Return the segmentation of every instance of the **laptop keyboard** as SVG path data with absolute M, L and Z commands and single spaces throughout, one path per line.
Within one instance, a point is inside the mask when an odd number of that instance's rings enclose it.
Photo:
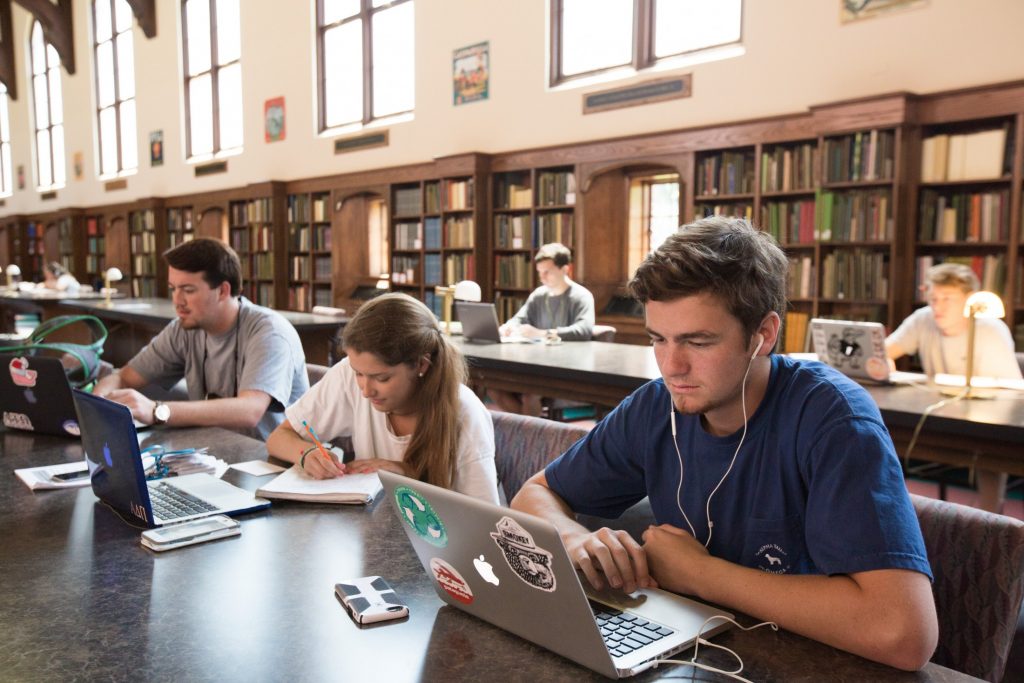
M 592 601 L 591 606 L 604 641 L 613 656 L 622 656 L 674 633 L 672 629 L 653 623 L 635 615 L 623 612 Z
M 159 482 L 149 487 L 150 498 L 155 515 L 163 520 L 168 520 L 193 516 L 216 511 L 218 508 L 198 498 L 164 482 Z

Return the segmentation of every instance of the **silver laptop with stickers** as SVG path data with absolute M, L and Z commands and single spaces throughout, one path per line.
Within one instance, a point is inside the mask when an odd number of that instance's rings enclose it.
M 890 370 L 885 348 L 885 330 L 882 323 L 815 318 L 810 321 L 810 326 L 813 348 L 820 361 L 831 366 L 855 380 L 889 384 L 903 384 L 926 380 L 925 375 Z
M 379 476 L 424 569 L 444 602 L 611 678 L 632 676 L 693 645 L 698 635 L 708 638 L 731 626 L 722 619 L 707 620 L 717 615 L 732 617 L 730 613 L 660 590 L 643 589 L 629 596 L 618 593 L 585 591 L 586 579 L 576 573 L 554 526 L 539 518 L 381 470 Z

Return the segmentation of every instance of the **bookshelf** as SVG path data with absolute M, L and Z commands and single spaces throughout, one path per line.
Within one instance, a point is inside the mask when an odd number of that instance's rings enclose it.
M 98 215 L 86 215 L 85 220 L 86 244 L 86 264 L 85 269 L 87 282 L 98 288 L 103 286 L 104 274 L 106 267 L 106 249 L 105 228 L 102 217 Z
M 308 312 L 316 305 L 333 306 L 332 228 L 330 217 L 330 195 L 327 191 L 287 195 L 288 247 L 287 261 L 288 271 L 287 309 Z
M 156 297 L 161 295 L 158 279 L 158 255 L 156 213 L 152 207 L 129 212 L 129 245 L 131 256 L 130 289 L 132 297 Z
M 447 177 L 393 185 L 391 189 L 391 288 L 396 291 L 403 291 L 423 300 L 439 318 L 442 314 L 443 299 L 434 293 L 434 286 L 453 284 L 465 279 L 478 281 L 477 254 L 480 247 L 477 233 L 479 209 L 476 194 L 477 178 L 474 174 Z
M 79 247 L 79 232 L 76 228 L 76 222 L 74 216 L 68 215 L 57 218 L 56 223 L 58 240 L 57 244 L 58 248 L 57 262 L 77 279 L 81 274 L 81 269 L 78 256 L 82 251 Z
M 238 254 L 242 268 L 242 284 L 244 292 L 258 305 L 274 308 L 277 302 L 275 287 L 275 241 L 274 200 L 271 196 L 232 201 L 229 205 L 229 242 Z
M 166 208 L 167 233 L 168 249 L 176 247 L 195 238 L 194 214 L 192 206 Z
M 14 252 L 21 264 L 21 278 L 23 282 L 37 282 L 42 280 L 45 254 L 44 240 L 45 226 L 40 220 L 29 220 L 24 226 L 22 230 L 15 233 L 15 239 Z
M 494 174 L 492 180 L 493 193 L 492 200 L 494 294 L 499 319 L 503 321 L 515 314 L 525 302 L 529 294 L 537 285 L 533 256 L 537 248 L 546 243 L 559 242 L 574 250 L 577 243 L 575 232 L 576 176 L 574 167 L 552 167 L 511 171 Z
M 756 158 L 754 146 L 733 149 L 705 151 L 697 153 L 694 178 L 695 194 L 694 218 L 713 216 L 733 216 L 753 220 L 756 181 L 755 176 Z

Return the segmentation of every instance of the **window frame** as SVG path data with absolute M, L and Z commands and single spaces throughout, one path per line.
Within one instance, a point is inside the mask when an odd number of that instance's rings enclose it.
M 117 42 L 119 34 L 116 29 L 116 5 L 118 0 L 92 0 L 91 6 L 92 14 L 92 29 L 94 69 L 94 88 L 96 97 L 97 153 L 98 177 L 115 177 L 137 171 L 139 166 L 137 154 L 135 167 L 126 168 L 124 164 L 122 138 L 122 105 L 129 101 L 136 101 L 136 94 L 129 98 L 121 98 L 120 73 Z M 108 2 L 110 7 L 110 35 L 114 100 L 108 107 L 103 107 L 100 102 L 99 44 L 97 38 L 97 28 L 96 5 L 100 2 Z M 112 174 L 104 174 L 102 153 L 103 145 L 103 134 L 101 118 L 101 111 L 113 106 L 115 117 L 115 169 Z M 134 57 L 134 19 L 123 33 L 132 34 L 133 52 Z
M 649 171 L 627 174 L 630 202 L 637 196 L 639 200 L 639 205 L 634 213 L 634 206 L 627 207 L 630 220 L 626 254 L 626 270 L 631 278 L 637 267 L 652 250 L 651 246 L 653 210 L 653 188 L 657 185 L 676 185 L 679 194 L 677 208 L 677 224 L 682 224 L 684 193 L 683 178 L 677 170 L 659 169 Z
M 4 197 L 13 196 L 13 181 L 12 156 L 10 134 L 10 96 L 6 84 L 0 83 L 0 107 L 4 111 L 0 116 L 0 196 Z
M 563 0 L 549 0 L 550 41 L 549 50 L 549 85 L 553 87 L 623 69 L 632 69 L 635 73 L 651 68 L 660 63 L 731 45 L 743 44 L 743 0 L 739 0 L 740 4 L 740 26 L 739 35 L 736 41 L 704 46 L 694 50 L 685 51 L 659 57 L 655 57 L 656 0 L 633 0 L 632 58 L 629 63 L 600 68 L 567 76 L 562 71 Z
M 227 151 L 241 151 L 244 145 L 226 150 L 220 147 L 220 87 L 219 78 L 221 69 L 238 64 L 241 69 L 241 49 L 236 59 L 222 64 L 216 63 L 219 52 L 217 14 L 217 0 L 208 0 L 210 36 L 210 69 L 205 71 L 189 76 L 188 24 L 186 7 L 188 0 L 180 0 L 179 6 L 182 31 L 181 43 L 183 72 L 184 94 L 185 148 L 187 160 L 216 158 Z M 212 150 L 207 154 L 197 155 L 192 152 L 192 128 L 190 94 L 190 81 L 206 74 L 210 75 L 211 82 Z M 243 4 L 239 2 L 239 14 Z
M 63 86 L 60 76 L 62 64 L 58 53 L 56 66 L 49 66 L 48 49 L 56 50 L 47 40 L 40 21 L 34 18 L 29 33 L 29 71 L 31 86 L 33 144 L 35 148 L 36 174 L 36 189 L 40 191 L 49 191 L 66 186 L 66 168 L 63 183 L 58 184 L 57 180 L 54 138 L 54 130 L 58 125 L 63 131 L 64 127 L 63 111 L 61 113 L 61 122 L 55 125 L 53 118 L 52 78 L 56 75 L 58 86 L 61 90 L 61 104 L 63 105 Z M 38 103 L 35 86 L 36 72 L 36 56 L 33 47 L 33 37 L 38 27 L 42 39 L 43 51 L 42 59 L 44 68 L 42 74 L 46 80 L 47 105 L 48 122 L 45 128 L 38 128 Z M 50 172 L 50 182 L 47 186 L 42 184 L 38 138 L 39 133 L 45 130 L 49 142 Z M 66 165 L 66 152 L 62 149 L 61 155 L 62 161 Z
M 316 0 L 316 36 L 318 132 L 322 133 L 349 126 L 366 126 L 378 120 L 407 115 L 415 109 L 390 113 L 381 117 L 373 117 L 373 39 L 372 22 L 374 14 L 414 1 L 415 0 L 394 0 L 373 8 L 373 0 L 358 0 L 360 7 L 359 12 L 328 25 L 324 23 L 324 0 Z M 324 38 L 327 31 L 357 19 L 362 20 L 362 116 L 360 120 L 333 125 L 327 125 L 326 116 L 326 74 Z

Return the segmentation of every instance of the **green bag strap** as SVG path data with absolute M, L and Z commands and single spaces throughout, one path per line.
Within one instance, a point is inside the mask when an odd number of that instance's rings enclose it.
M 27 353 L 34 356 L 41 351 L 49 351 L 56 355 L 67 354 L 75 358 L 81 370 L 80 376 L 76 377 L 76 372 L 69 373 L 68 380 L 75 388 L 81 388 L 95 381 L 100 367 L 100 359 L 107 336 L 107 328 L 97 317 L 89 315 L 71 315 L 52 318 L 40 324 L 24 342 L 14 345 L 0 347 L 0 353 Z M 68 342 L 46 342 L 45 338 L 59 330 L 76 323 L 83 323 L 92 331 L 93 341 L 86 344 L 80 344 Z
M 92 331 L 93 341 L 87 344 L 75 344 L 60 342 L 69 346 L 84 346 L 98 354 L 102 353 L 108 334 L 106 327 L 102 321 L 95 316 L 83 314 L 81 315 L 73 315 L 57 316 L 44 321 L 35 328 L 28 338 L 28 343 L 44 343 L 46 338 L 59 330 L 76 323 L 83 323 Z

